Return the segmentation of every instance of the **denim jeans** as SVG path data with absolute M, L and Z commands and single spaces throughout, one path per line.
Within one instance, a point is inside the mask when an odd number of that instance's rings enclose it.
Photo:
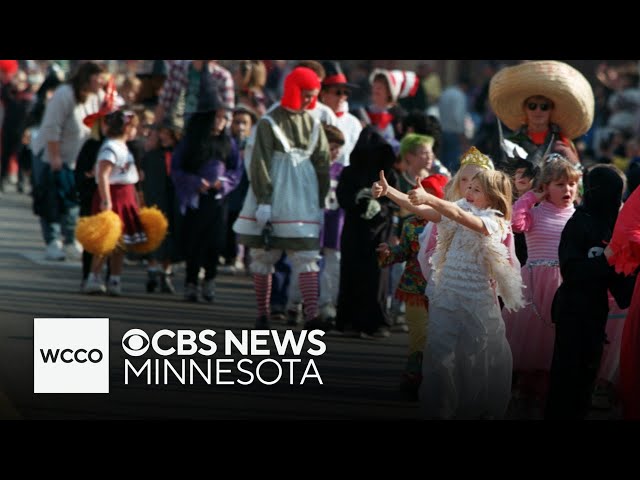
M 64 245 L 73 244 L 75 239 L 75 229 L 79 214 L 79 206 L 68 208 L 68 211 L 62 214 L 60 222 L 52 223 L 40 218 L 41 230 L 45 244 L 47 245 L 53 241 L 64 239 Z M 34 155 L 32 168 L 33 182 L 34 186 L 41 184 L 43 171 L 45 164 L 42 159 L 42 154 Z
M 61 215 L 61 223 L 50 223 L 40 218 L 41 229 L 44 241 L 48 245 L 51 241 L 63 239 L 65 245 L 73 244 L 75 239 L 75 230 L 77 221 L 79 214 L 79 207 L 78 206 L 70 208 L 66 213 Z

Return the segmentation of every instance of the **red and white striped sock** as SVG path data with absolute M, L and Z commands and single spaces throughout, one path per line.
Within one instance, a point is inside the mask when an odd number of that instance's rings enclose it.
M 254 273 L 253 278 L 259 316 L 269 316 L 270 310 L 270 300 L 272 284 L 272 274 L 260 274 Z
M 305 320 L 312 320 L 318 316 L 318 272 L 304 272 L 299 274 L 299 284 L 304 304 Z

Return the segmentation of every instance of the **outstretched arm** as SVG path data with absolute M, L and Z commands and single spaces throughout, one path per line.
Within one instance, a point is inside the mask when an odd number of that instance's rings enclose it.
M 409 200 L 408 196 L 391 186 L 389 186 L 384 175 L 384 171 L 380 170 L 380 180 L 372 184 L 372 194 L 374 198 L 385 196 L 401 207 L 425 219 L 436 223 L 441 220 L 441 215 L 434 209 L 426 205 L 413 205 Z
M 426 192 L 421 185 L 416 189 L 423 191 L 419 193 L 426 203 L 440 214 L 462 225 L 484 235 L 488 235 L 490 234 L 481 218 L 477 216 L 465 211 L 456 204 L 450 201 L 442 200 L 437 197 Z

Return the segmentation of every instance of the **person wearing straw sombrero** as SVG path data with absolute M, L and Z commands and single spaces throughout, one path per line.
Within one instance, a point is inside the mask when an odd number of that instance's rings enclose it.
M 500 127 L 500 143 L 507 158 L 502 160 L 507 168 L 517 158 L 526 159 L 535 166 L 539 166 L 541 159 L 548 153 L 558 153 L 569 159 L 575 164 L 579 163 L 578 155 L 572 140 L 586 133 L 593 123 L 594 107 L 594 96 L 591 86 L 582 74 L 566 63 L 555 61 L 533 61 L 502 69 L 492 78 L 489 91 L 490 104 L 499 120 L 515 133 L 508 138 L 504 138 Z

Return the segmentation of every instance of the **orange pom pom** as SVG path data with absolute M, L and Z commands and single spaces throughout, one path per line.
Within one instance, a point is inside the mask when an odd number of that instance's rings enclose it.
M 153 207 L 144 207 L 139 210 L 139 217 L 147 238 L 146 242 L 134 244 L 129 246 L 129 250 L 138 253 L 147 253 L 152 252 L 160 246 L 166 235 L 168 228 L 168 221 L 162 212 L 155 206 Z
M 110 253 L 115 249 L 122 234 L 122 222 L 118 215 L 111 210 L 107 210 L 95 215 L 85 217 L 81 217 L 78 221 L 75 232 L 76 238 L 82 245 L 85 250 L 94 255 L 106 255 Z

